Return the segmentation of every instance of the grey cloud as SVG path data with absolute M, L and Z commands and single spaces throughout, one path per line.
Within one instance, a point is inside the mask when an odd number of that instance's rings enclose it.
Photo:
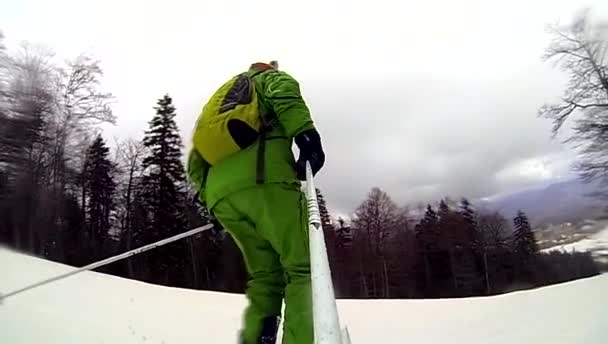
M 311 90 L 306 94 L 327 151 L 327 165 L 318 178 L 318 184 L 324 191 L 331 207 L 339 212 L 350 212 L 361 202 L 371 187 L 380 186 L 401 204 L 435 200 L 442 196 L 461 197 L 482 197 L 535 182 L 524 176 L 512 176 L 506 179 L 496 177 L 504 169 L 518 171 L 513 166 L 527 159 L 540 159 L 550 168 L 557 166 L 551 161 L 571 158 L 566 147 L 550 139 L 548 121 L 535 117 L 538 106 L 558 94 L 560 85 L 554 77 L 522 75 L 513 75 L 509 82 L 457 80 L 434 82 L 430 80 L 368 80 L 358 84 L 325 83 L 323 88 Z
M 355 2 L 327 5 L 327 1 L 313 0 L 302 5 L 260 6 L 249 1 L 188 2 L 175 7 L 148 2 L 144 10 L 138 4 L 121 1 L 92 1 L 84 8 L 65 3 L 34 0 L 27 2 L 12 1 L 0 14 L 0 21 L 9 41 L 25 39 L 47 43 L 66 59 L 92 47 L 105 69 L 104 87 L 117 96 L 118 125 L 106 129 L 105 136 L 142 136 L 157 99 L 167 92 L 174 97 L 178 112 L 177 121 L 188 147 L 193 124 L 207 96 L 227 77 L 257 60 L 279 59 L 279 64 L 298 79 L 321 132 L 328 156 L 326 168 L 318 176 L 318 184 L 324 191 L 330 207 L 339 212 L 351 212 L 373 186 L 381 186 L 400 203 L 430 200 L 446 195 L 483 196 L 539 181 L 538 175 L 525 173 L 526 161 L 537 161 L 544 168 L 564 173 L 571 155 L 564 147 L 549 139 L 549 123 L 535 117 L 537 107 L 559 94 L 564 77 L 539 60 L 549 38 L 543 31 L 543 24 L 559 19 L 567 20 L 574 11 L 589 4 L 606 14 L 606 1 L 592 0 L 483 2 L 475 1 L 446 2 L 440 5 L 425 2 L 415 6 L 401 1 Z M 253 17 L 256 33 L 272 33 L 272 39 L 243 40 L 242 32 L 250 32 Z M 229 13 L 231 26 L 225 27 L 226 17 L 217 13 Z M 222 35 L 212 34 L 222 27 Z

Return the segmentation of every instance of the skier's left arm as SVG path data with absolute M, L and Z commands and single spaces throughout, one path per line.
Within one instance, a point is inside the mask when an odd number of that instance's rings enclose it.
M 205 207 L 206 202 L 205 195 L 205 180 L 208 170 L 210 166 L 200 155 L 196 150 L 197 149 L 192 148 L 189 153 L 187 164 L 187 173 L 189 181 L 197 192 L 198 201 Z

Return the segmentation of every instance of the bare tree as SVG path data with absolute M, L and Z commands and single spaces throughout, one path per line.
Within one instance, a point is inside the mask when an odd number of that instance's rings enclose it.
M 100 80 L 103 74 L 98 61 L 94 61 L 88 56 L 82 55 L 67 64 L 67 68 L 59 70 L 56 80 L 57 94 L 57 111 L 52 124 L 52 134 L 53 144 L 52 161 L 53 185 L 55 192 L 61 192 L 65 188 L 66 166 L 70 160 L 66 150 L 70 152 L 79 147 L 81 142 L 77 139 L 84 132 L 94 129 L 95 125 L 103 123 L 115 123 L 115 118 L 110 107 L 113 97 L 110 93 L 106 93 L 99 91 Z
M 6 85 L 8 81 L 8 73 L 9 59 L 7 51 L 5 46 L 3 42 L 4 38 L 4 34 L 0 30 L 0 96 L 4 96 Z
M 391 286 L 398 285 L 397 293 L 403 293 L 402 290 L 408 290 L 408 293 L 413 290 L 413 284 L 411 278 L 412 261 L 414 232 L 411 228 L 410 210 L 408 206 L 396 209 L 393 223 L 390 227 L 390 240 L 384 245 L 386 253 L 382 255 L 383 263 L 383 286 L 384 290 L 383 293 L 385 297 L 391 297 Z
M 52 223 L 58 224 L 60 228 L 65 221 L 63 217 L 64 211 L 64 200 L 66 195 L 75 191 L 78 186 L 77 180 L 82 164 L 79 158 L 83 143 L 91 132 L 96 130 L 98 124 L 105 122 L 114 123 L 114 117 L 109 107 L 112 95 L 98 91 L 102 72 L 96 61 L 91 61 L 88 57 L 80 56 L 73 61 L 68 62 L 66 68 L 54 67 L 53 82 L 54 107 L 51 115 L 45 123 L 45 132 L 48 142 L 45 146 L 48 159 L 48 182 L 49 201 L 45 204 Z
M 126 250 L 130 250 L 132 245 L 133 213 L 132 205 L 136 187 L 142 175 L 142 162 L 147 153 L 146 147 L 139 141 L 130 138 L 122 142 L 118 142 L 116 150 L 117 160 L 119 168 L 123 173 L 120 183 L 121 193 L 120 207 L 122 207 L 120 223 L 121 239 L 123 242 Z M 134 275 L 132 260 L 127 260 L 129 277 Z
M 365 231 L 370 239 L 368 243 L 370 252 L 376 253 L 380 253 L 391 231 L 399 222 L 401 214 L 397 205 L 391 199 L 389 195 L 378 188 L 373 188 L 368 197 L 357 209 L 355 213 L 356 218 L 354 222 L 357 228 Z
M 486 287 L 486 294 L 490 294 L 492 291 L 492 278 L 496 273 L 497 268 L 496 265 L 500 262 L 496 262 L 500 257 L 501 251 L 505 250 L 507 246 L 507 237 L 506 232 L 508 225 L 506 218 L 498 212 L 492 212 L 494 213 L 480 214 L 477 220 L 479 225 L 481 246 L 482 250 L 484 267 L 484 276 Z
M 13 186 L 12 204 L 13 228 L 13 241 L 18 248 L 26 248 L 32 252 L 39 252 L 44 236 L 43 232 L 52 230 L 49 225 L 43 229 L 36 223 L 47 223 L 48 218 L 44 202 L 49 198 L 44 188 L 47 178 L 46 136 L 45 132 L 46 124 L 53 111 L 54 97 L 52 88 L 53 68 L 50 62 L 53 54 L 46 49 L 33 45 L 23 43 L 15 54 L 5 58 L 5 80 L 6 90 L 2 104 L 6 111 L 0 131 L 0 159 L 4 164 L 9 177 L 9 181 Z
M 507 245 L 507 237 L 506 233 L 509 229 L 507 219 L 503 215 L 498 212 L 493 212 L 486 214 L 482 214 L 478 216 L 479 226 L 483 243 L 487 247 L 492 249 L 504 247 Z
M 27 161 L 38 162 L 42 160 L 42 153 L 45 142 L 44 127 L 53 110 L 54 98 L 52 82 L 53 76 L 53 67 L 50 62 L 53 53 L 38 46 L 23 43 L 15 55 L 5 58 L 6 71 L 5 78 L 7 87 L 3 106 L 8 112 L 2 127 L 3 131 L 1 137 L 5 146 L 11 148 L 2 151 L 2 161 L 10 160 L 14 163 L 22 163 Z
M 385 249 L 389 236 L 394 233 L 398 225 L 402 223 L 402 214 L 398 207 L 387 194 L 378 188 L 373 188 L 367 198 L 357 209 L 355 213 L 354 227 L 356 230 L 355 241 L 360 242 L 362 241 L 368 244 L 355 246 L 367 250 L 363 256 L 369 256 L 375 258 L 367 260 L 368 272 L 371 276 L 371 285 L 373 296 L 386 295 L 388 288 L 388 281 L 385 252 Z M 362 281 L 365 289 L 369 288 L 366 281 Z M 366 267 L 361 263 L 361 269 Z
M 2 124 L 0 128 L 0 167 L 11 190 L 11 216 L 14 220 L 12 239 L 16 247 L 36 253 L 51 249 L 57 243 L 62 229 L 66 226 L 65 211 L 66 201 L 76 195 L 79 185 L 77 177 L 81 169 L 82 143 L 100 122 L 113 122 L 114 118 L 109 107 L 112 98 L 110 94 L 98 92 L 99 84 L 102 73 L 96 61 L 91 61 L 88 57 L 80 56 L 64 68 L 58 67 L 53 60 L 55 54 L 45 47 L 24 42 L 16 52 L 7 53 L 4 49 L 0 49 L 0 103 Z
M 573 132 L 566 141 L 575 144 L 580 150 L 581 158 L 576 167 L 584 181 L 590 181 L 599 179 L 603 182 L 604 186 L 608 186 L 608 30 L 608 23 L 591 23 L 589 15 L 587 11 L 578 15 L 570 25 L 564 26 L 552 25 L 549 30 L 555 38 L 547 48 L 544 56 L 544 60 L 554 60 L 562 69 L 568 73 L 569 79 L 568 85 L 560 101 L 555 103 L 546 104 L 540 108 L 539 115 L 553 121 L 553 136 L 557 134 L 567 119 L 573 115 L 580 115 L 573 125 Z

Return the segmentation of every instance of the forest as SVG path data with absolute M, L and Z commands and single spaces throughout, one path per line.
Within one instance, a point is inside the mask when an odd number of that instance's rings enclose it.
M 100 90 L 104 72 L 99 61 L 83 53 L 64 63 L 55 62 L 52 51 L 25 42 L 14 52 L 5 48 L 0 34 L 0 244 L 37 256 L 75 266 L 81 266 L 210 223 L 208 212 L 195 201 L 195 192 L 185 176 L 182 137 L 174 119 L 178 110 L 169 94 L 160 94 L 156 104 L 150 104 L 148 128 L 142 138 L 120 140 L 110 145 L 104 137 L 100 126 L 117 121 L 112 109 L 114 95 Z M 445 198 L 420 210 L 396 204 L 386 191 L 374 187 L 354 211 L 352 220 L 334 219 L 327 208 L 322 190 L 317 191 L 337 298 L 430 298 L 492 295 L 597 275 L 599 271 L 590 254 L 582 252 L 540 252 L 524 208 L 513 218 L 506 218 L 498 212 L 486 213 L 478 211 L 466 197 L 456 201 Z M 227 231 L 217 228 L 101 268 L 100 272 L 166 286 L 243 293 L 247 277 L 240 252 Z

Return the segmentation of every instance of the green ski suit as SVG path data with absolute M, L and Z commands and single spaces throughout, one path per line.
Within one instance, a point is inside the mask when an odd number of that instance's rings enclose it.
M 294 168 L 295 160 L 291 149 L 293 138 L 303 131 L 315 128 L 309 110 L 302 98 L 298 82 L 284 71 L 271 70 L 255 74 L 254 80 L 262 110 L 274 113 L 278 121 L 269 133 L 265 142 L 264 183 L 256 183 L 256 168 L 259 141 L 210 168 L 194 150 L 189 153 L 188 170 L 190 178 L 199 191 L 199 198 L 215 216 L 234 239 L 242 252 L 249 277 L 246 293 L 249 303 L 244 313 L 242 330 L 240 339 L 242 344 L 253 344 L 258 342 L 265 317 L 281 315 L 283 296 L 286 302 L 283 344 L 313 344 L 312 305 L 306 200 Z M 263 64 L 254 64 L 249 71 L 253 72 Z M 205 169 L 208 173 L 204 181 Z

